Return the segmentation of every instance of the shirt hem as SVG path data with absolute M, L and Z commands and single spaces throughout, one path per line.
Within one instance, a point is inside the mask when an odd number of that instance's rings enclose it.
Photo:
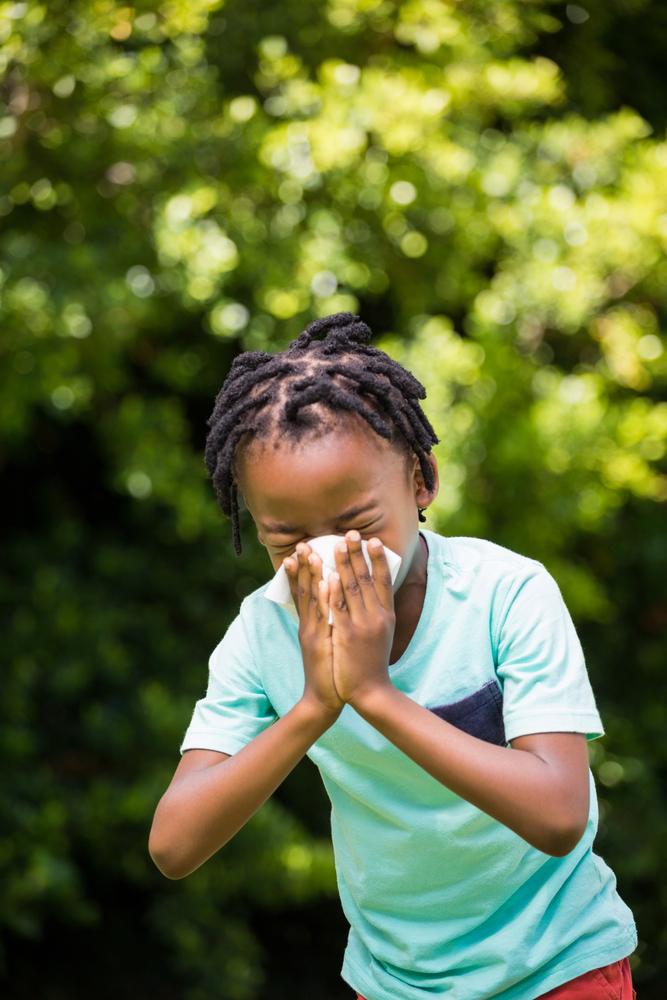
M 231 740 L 228 735 L 224 736 L 218 739 L 206 731 L 193 731 L 186 736 L 179 747 L 179 752 L 181 756 L 185 750 L 194 749 L 203 749 L 212 750 L 230 755 L 237 753 L 249 741 Z
M 597 736 L 605 736 L 605 731 L 598 715 L 587 712 L 580 712 L 576 711 L 551 712 L 541 715 L 532 713 L 520 714 L 507 714 L 504 719 L 504 727 L 507 740 L 531 733 L 541 732 L 568 731 L 580 732 Z
M 546 992 L 563 985 L 573 979 L 595 969 L 620 960 L 633 953 L 638 943 L 636 927 L 633 925 L 628 927 L 625 934 L 617 938 L 615 945 L 610 944 L 605 948 L 583 953 L 571 961 L 552 970 L 539 985 L 539 992 L 535 993 L 531 991 L 529 995 L 524 995 L 519 991 L 507 991 L 498 995 L 504 1000 L 536 1000 Z M 586 963 L 586 968 L 581 968 L 582 961 Z
M 622 959 L 632 954 L 638 945 L 637 929 L 634 924 L 627 927 L 624 934 L 614 939 L 606 947 L 577 955 L 575 959 L 552 970 L 539 985 L 537 994 L 531 990 L 527 993 L 523 992 L 520 983 L 492 995 L 503 1000 L 537 1000 L 545 993 L 587 972 Z M 340 976 L 348 986 L 367 1000 L 395 1000 L 388 993 L 376 993 L 373 983 L 359 981 L 355 986 L 352 981 L 356 977 L 345 978 L 350 972 L 344 960 Z M 488 994 L 481 995 L 468 993 L 469 1000 L 487 1000 Z M 596 962 L 592 966 L 589 960 Z M 583 962 L 587 968 L 581 967 Z M 428 990 L 423 995 L 427 996 Z

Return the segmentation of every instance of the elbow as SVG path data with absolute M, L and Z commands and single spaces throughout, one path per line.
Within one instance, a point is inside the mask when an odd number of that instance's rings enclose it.
M 575 848 L 582 838 L 586 825 L 577 824 L 576 826 L 560 827 L 550 829 L 546 842 L 542 847 L 543 852 L 555 857 L 563 857 L 570 853 Z
M 157 832 L 154 824 L 148 838 L 148 852 L 152 860 L 161 874 L 170 880 L 178 880 L 183 879 L 198 869 L 208 858 L 211 852 L 205 852 L 191 844 L 181 829 L 179 836 L 173 837 Z M 181 845 L 179 849 L 174 845 Z
M 186 876 L 185 875 L 170 868 L 169 865 L 160 860 L 151 854 L 152 859 L 159 872 L 166 878 L 170 880 L 177 880 Z
M 184 863 L 184 859 L 174 857 L 172 852 L 162 850 L 156 846 L 149 840 L 148 852 L 150 856 L 157 868 L 164 877 L 170 880 L 177 880 L 184 879 L 199 867 L 200 863 Z
M 164 814 L 164 799 L 156 811 L 149 835 L 147 848 L 150 857 L 160 873 L 170 880 L 176 880 L 184 878 L 198 866 L 186 863 L 189 859 L 183 858 L 183 852 L 175 849 L 175 845 L 183 844 L 183 833 L 179 836 L 166 825 L 166 818 Z
M 185 877 L 190 871 L 184 869 L 173 856 L 173 852 L 163 848 L 159 844 L 151 832 L 148 843 L 148 853 L 155 865 L 162 875 L 171 880 L 177 880 Z
M 172 870 L 155 862 L 157 868 L 164 877 L 170 880 L 178 880 L 184 878 L 191 873 L 188 871 L 182 871 Z
M 572 852 L 582 839 L 588 824 L 590 802 L 586 786 L 586 794 L 578 797 L 568 793 L 567 798 L 561 798 L 559 803 L 552 810 L 548 829 L 544 835 L 546 843 L 542 850 L 554 857 L 563 857 Z

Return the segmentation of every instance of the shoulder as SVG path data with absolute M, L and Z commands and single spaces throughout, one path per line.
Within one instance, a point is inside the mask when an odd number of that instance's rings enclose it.
M 486 581 L 510 578 L 526 578 L 536 574 L 548 572 L 543 564 L 535 558 L 525 555 L 488 539 L 472 536 L 447 536 L 428 530 L 425 534 L 429 546 L 433 543 L 437 561 L 453 576 L 483 577 Z
M 273 643 L 284 641 L 288 643 L 292 640 L 298 629 L 298 624 L 286 610 L 280 605 L 266 597 L 265 593 L 271 583 L 269 579 L 244 597 L 240 604 L 239 615 L 250 640 L 261 644 L 269 640 Z
M 446 536 L 428 531 L 426 538 L 428 544 L 434 546 L 435 564 L 441 577 L 441 586 L 455 603 L 472 614 L 487 614 L 492 635 L 497 637 L 511 608 L 535 604 L 540 607 L 560 605 L 562 597 L 557 583 L 541 561 L 487 539 L 471 536 Z
M 256 613 L 261 604 L 261 600 L 264 599 L 264 593 L 268 588 L 271 581 L 267 580 L 244 597 L 241 602 L 240 609 L 240 613 L 251 616 Z

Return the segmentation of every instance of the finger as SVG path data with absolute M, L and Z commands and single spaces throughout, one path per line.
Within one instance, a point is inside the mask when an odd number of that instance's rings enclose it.
M 329 634 L 333 623 L 329 624 L 329 590 L 328 581 L 321 579 L 318 582 L 318 622 L 321 627 L 323 626 L 327 634 Z
M 340 584 L 348 611 L 354 620 L 364 615 L 366 609 L 361 588 L 352 565 L 346 541 L 344 540 L 335 545 L 334 552 L 336 569 L 340 577 Z
M 295 579 L 296 561 L 291 557 L 284 558 L 282 563 L 286 573 L 289 585 L 290 592 L 295 605 L 296 607 L 296 596 Z
M 322 561 L 318 554 L 311 551 L 307 557 L 307 562 L 309 566 L 311 589 L 311 606 L 316 612 L 317 620 L 320 621 L 321 605 L 320 583 L 322 580 Z
M 368 548 L 373 572 L 374 590 L 381 605 L 387 610 L 394 610 L 394 599 L 392 578 L 384 547 L 380 540 L 376 538 L 369 539 Z
M 336 622 L 341 619 L 343 615 L 348 615 L 346 603 L 339 574 L 333 571 L 329 576 L 327 581 L 329 590 L 329 607 L 331 608 L 333 616 L 333 625 L 335 626 Z
M 318 554 L 311 551 L 306 559 L 312 576 L 316 585 L 322 577 L 322 561 Z
M 309 565 L 307 559 L 310 549 L 306 543 L 299 543 L 296 549 L 295 556 L 290 557 L 296 560 L 296 569 L 294 575 L 294 590 L 293 597 L 300 619 L 303 620 L 307 617 L 311 600 L 311 578 Z
M 350 556 L 350 562 L 361 590 L 364 605 L 367 610 L 380 609 L 380 601 L 375 589 L 374 579 L 364 556 L 360 533 L 356 531 L 351 531 L 346 534 Z
M 299 565 L 298 555 L 295 553 L 290 556 L 283 559 L 283 564 L 287 577 L 290 591 L 295 607 L 298 607 L 297 584 Z
M 304 615 L 308 617 L 317 610 L 318 596 L 316 585 L 314 584 L 311 567 L 309 560 L 311 553 L 310 547 L 305 543 L 299 543 L 299 554 L 300 564 L 298 584 L 298 588 L 304 591 L 302 596 L 303 600 Z

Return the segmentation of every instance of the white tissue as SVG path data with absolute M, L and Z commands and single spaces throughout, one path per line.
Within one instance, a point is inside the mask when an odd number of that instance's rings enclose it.
M 299 618 L 297 610 L 291 595 L 289 580 L 284 566 L 282 564 L 264 593 L 265 597 L 284 607 L 293 618 L 298 622 Z M 317 537 L 308 541 L 310 548 L 319 555 L 322 561 L 322 578 L 326 580 L 332 572 L 337 570 L 334 551 L 335 547 L 345 536 L 330 534 Z M 394 583 L 402 560 L 400 556 L 384 545 L 384 551 L 390 571 L 392 583 Z M 362 552 L 372 576 L 373 569 L 367 541 L 362 539 Z M 333 615 L 330 609 L 328 623 L 333 625 Z

